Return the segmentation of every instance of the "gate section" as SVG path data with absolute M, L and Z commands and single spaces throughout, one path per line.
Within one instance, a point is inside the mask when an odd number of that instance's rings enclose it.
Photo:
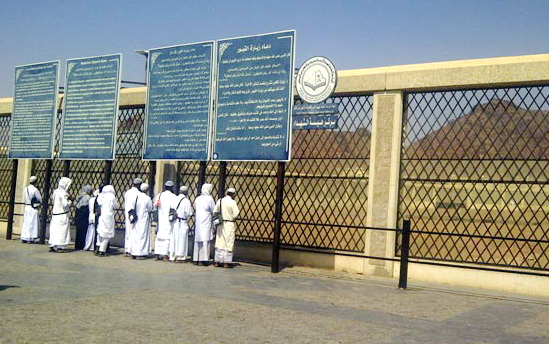
M 175 183 L 176 185 L 176 194 L 180 193 L 178 187 L 184 185 L 189 188 L 189 198 L 192 204 L 200 194 L 200 190 L 202 183 L 209 183 L 213 185 L 212 195 L 216 201 L 218 198 L 220 179 L 220 162 L 215 162 L 183 161 L 177 163 L 177 170 Z M 189 235 L 194 237 L 194 216 L 188 221 L 189 225 Z
M 64 162 L 53 158 L 52 164 L 51 185 L 49 196 L 44 194 L 45 179 L 47 166 L 47 160 L 32 160 L 31 174 L 38 177 L 37 181 L 35 185 L 41 193 L 43 199 L 48 196 L 49 200 L 49 206 L 47 210 L 47 222 L 51 221 L 51 212 L 53 207 L 52 194 L 58 186 L 59 179 L 63 176 Z M 57 156 L 57 152 L 59 151 L 59 142 L 61 130 L 62 112 L 57 112 L 57 123 L 55 137 L 54 155 Z M 74 218 L 74 209 L 71 209 L 70 219 Z M 74 185 L 69 188 L 74 192 Z M 44 211 L 43 206 L 40 211 Z
M 236 188 L 238 197 L 237 200 L 241 212 L 237 229 L 237 239 L 241 240 L 257 242 L 272 242 L 275 223 L 276 180 L 277 162 L 233 162 L 227 165 L 227 181 L 226 186 Z
M 0 220 L 3 221 L 7 220 L 8 216 L 10 198 L 11 178 L 13 166 L 11 161 L 7 158 L 8 157 L 10 126 L 11 115 L 7 114 L 8 115 L 0 115 Z
M 144 118 L 145 108 L 142 106 L 136 107 L 120 108 L 118 116 L 117 138 L 116 149 L 116 156 L 112 166 L 112 173 L 110 177 L 110 184 L 114 186 L 116 192 L 118 204 L 122 207 L 116 211 L 115 218 L 117 225 L 117 229 L 125 230 L 123 204 L 123 195 L 132 185 L 133 179 L 138 177 L 149 184 L 151 184 L 148 178 L 149 166 L 149 162 L 141 160 L 141 154 L 143 142 Z
M 365 243 L 366 215 L 372 115 L 372 96 L 362 95 L 360 96 L 340 96 L 329 98 L 326 103 L 339 103 L 339 116 L 336 129 L 293 130 L 292 161 L 287 165 L 285 178 L 281 238 L 281 243 L 295 248 L 302 247 L 355 252 L 364 252 Z
M 402 156 L 399 213 L 401 219 L 411 219 L 414 231 L 410 244 L 410 257 L 435 260 L 543 270 L 548 270 L 549 217 L 549 86 L 410 93 L 406 95 L 404 137 Z

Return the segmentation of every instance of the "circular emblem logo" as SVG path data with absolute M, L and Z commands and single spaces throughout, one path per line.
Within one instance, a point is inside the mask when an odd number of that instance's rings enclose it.
M 305 101 L 309 103 L 319 103 L 325 100 L 334 92 L 337 81 L 337 73 L 334 65 L 329 59 L 322 57 L 313 57 L 304 62 L 297 73 L 296 80 L 296 86 L 299 96 Z

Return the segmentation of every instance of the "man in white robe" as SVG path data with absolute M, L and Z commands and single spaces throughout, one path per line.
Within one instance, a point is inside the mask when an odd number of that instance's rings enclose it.
M 98 219 L 97 230 L 97 244 L 99 247 L 98 256 L 107 256 L 107 247 L 110 240 L 115 234 L 115 209 L 119 208 L 116 199 L 114 187 L 111 185 L 105 185 L 97 198 L 97 202 L 100 208 L 101 213 Z
M 180 193 L 174 200 L 172 207 L 175 211 L 177 217 L 173 225 L 173 229 L 170 244 L 170 260 L 176 262 L 182 262 L 187 259 L 188 251 L 188 232 L 189 228 L 187 222 L 193 211 L 191 203 L 188 197 L 188 186 L 180 186 Z
M 88 226 L 85 245 L 83 250 L 87 251 L 89 250 L 93 251 L 95 246 L 96 238 L 96 228 L 95 219 L 96 215 L 94 210 L 96 198 L 99 194 L 99 190 L 95 190 L 92 197 L 90 199 L 88 204 L 89 210 Z
M 129 257 L 131 249 L 130 246 L 133 241 L 130 235 L 134 232 L 135 222 L 130 221 L 129 214 L 130 210 L 135 210 L 136 205 L 138 196 L 141 192 L 140 192 L 139 188 L 142 182 L 141 178 L 136 178 L 133 180 L 133 184 L 132 188 L 125 192 L 124 197 L 124 206 L 125 226 L 125 230 L 124 255 Z
M 23 193 L 24 205 L 25 203 L 23 223 L 21 233 L 21 241 L 24 243 L 33 243 L 38 236 L 38 230 L 39 212 L 40 204 L 42 201 L 41 194 L 34 184 L 38 181 L 36 176 L 31 176 L 29 182 L 30 185 L 24 188 Z
M 210 243 L 213 238 L 212 216 L 215 205 L 214 199 L 211 195 L 212 189 L 213 188 L 212 184 L 203 184 L 201 191 L 201 195 L 196 198 L 194 203 L 195 211 L 195 231 L 193 255 L 193 261 L 195 265 L 201 264 L 205 266 L 208 264 L 210 252 Z
M 132 259 L 136 259 L 140 260 L 145 259 L 150 255 L 150 214 L 152 211 L 152 201 L 147 193 L 149 186 L 146 182 L 140 185 L 140 192 L 137 199 L 136 212 L 137 217 L 131 238 L 132 242 L 130 246 L 130 252 Z
M 170 209 L 176 196 L 173 192 L 174 185 L 172 181 L 167 181 L 164 186 L 164 191 L 159 194 L 155 197 L 154 204 L 158 216 L 157 223 L 157 229 L 154 250 L 155 256 L 156 254 L 155 260 L 169 261 L 169 249 L 173 226 L 173 222 L 170 219 Z
M 50 223 L 50 235 L 49 240 L 50 252 L 65 252 L 67 247 L 70 243 L 71 239 L 70 234 L 69 210 L 72 199 L 68 196 L 68 190 L 72 181 L 69 177 L 62 177 L 59 181 L 58 187 L 54 192 L 52 197 L 53 201 L 52 215 Z
M 218 201 L 213 213 L 220 212 L 223 220 L 221 224 L 217 225 L 215 248 L 215 266 L 218 267 L 232 268 L 234 245 L 236 228 L 235 221 L 239 214 L 239 209 L 235 200 L 236 194 L 236 190 L 233 188 L 229 188 L 226 193 L 226 196 Z

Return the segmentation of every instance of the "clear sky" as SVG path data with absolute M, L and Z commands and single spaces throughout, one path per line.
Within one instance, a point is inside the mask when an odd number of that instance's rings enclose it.
M 63 67 L 67 59 L 115 53 L 123 53 L 123 80 L 144 81 L 145 60 L 135 50 L 235 37 L 292 29 L 297 31 L 296 65 L 300 66 L 309 57 L 320 55 L 329 57 L 339 70 L 490 57 L 549 53 L 549 0 L 408 0 L 377 1 L 297 0 L 218 0 L 157 0 L 153 1 L 127 0 L 55 0 L 0 0 L 0 98 L 13 96 L 14 66 L 60 59 Z

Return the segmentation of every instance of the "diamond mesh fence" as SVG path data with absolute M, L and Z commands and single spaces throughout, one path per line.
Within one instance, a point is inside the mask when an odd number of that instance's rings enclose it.
M 124 192 L 129 189 L 134 178 L 139 177 L 148 183 L 148 162 L 141 160 L 141 154 L 144 114 L 144 107 L 121 108 L 119 112 L 117 135 L 116 158 L 112 164 L 111 183 L 115 189 L 118 203 L 122 206 Z M 84 185 L 90 185 L 95 189 L 99 188 L 103 183 L 105 175 L 105 168 L 106 162 L 102 160 L 71 160 L 69 168 L 69 177 L 73 180 L 69 192 L 74 198 Z M 50 200 L 58 181 L 62 177 L 64 168 L 66 162 L 54 158 L 52 171 Z M 44 187 L 44 177 L 46 169 L 46 160 L 33 160 L 33 174 L 38 176 L 37 186 L 41 191 Z M 115 217 L 117 224 L 117 230 L 124 230 L 124 214 L 122 209 L 117 209 Z M 59 143 L 61 112 L 58 117 L 58 124 L 56 138 L 56 143 Z M 48 222 L 51 218 L 52 205 L 50 201 L 48 212 Z M 70 218 L 74 220 L 74 205 L 71 209 Z M 119 238 L 115 238 L 112 243 L 120 242 Z M 54 150 L 58 152 L 58 144 Z
M 359 252 L 364 252 L 364 233 L 366 221 L 366 212 L 372 115 L 372 96 L 343 96 L 328 98 L 327 103 L 339 103 L 340 116 L 337 129 L 327 130 L 293 130 L 292 161 L 287 165 L 285 180 L 281 242 L 285 244 L 317 248 Z
M 227 167 L 227 187 L 234 187 L 238 193 L 237 201 L 241 212 L 237 227 L 237 239 L 258 242 L 272 242 L 273 238 L 274 224 L 274 214 L 276 194 L 276 182 L 277 162 L 230 162 Z
M 122 208 L 124 193 L 131 187 L 133 179 L 139 177 L 146 183 L 151 184 L 148 178 L 149 162 L 141 160 L 141 154 L 143 142 L 143 136 L 145 108 L 141 107 L 122 108 L 119 112 L 117 132 L 116 157 L 112 165 L 111 184 L 115 189 L 119 204 Z M 115 219 L 117 223 L 117 229 L 124 229 L 124 214 L 123 209 L 118 209 L 115 215 Z
M 417 258 L 533 269 L 548 269 L 549 219 L 549 86 L 527 87 L 412 93 L 406 95 L 404 139 L 402 154 L 399 215 L 401 219 L 411 219 L 413 230 L 410 246 L 410 256 Z
M 285 179 L 281 242 L 287 245 L 360 252 L 364 251 L 364 233 L 366 218 L 366 210 L 371 123 L 372 96 L 339 96 L 328 99 L 327 103 L 339 103 L 340 118 L 336 129 L 326 130 L 293 130 L 292 161 L 287 164 Z M 226 188 L 233 187 L 237 188 L 237 201 L 241 210 L 237 227 L 237 239 L 256 242 L 272 242 L 275 223 L 276 178 L 277 162 L 228 162 L 226 172 Z M 180 183 L 190 187 L 189 195 L 192 201 L 197 195 L 199 179 L 199 162 L 179 162 L 177 175 Z M 205 181 L 214 185 L 213 195 L 217 196 L 220 179 L 220 162 L 208 162 Z
M 54 159 L 52 161 L 52 169 L 50 193 L 49 195 L 44 195 L 45 177 L 47 166 L 47 160 L 33 160 L 31 174 L 37 176 L 37 181 L 35 185 L 41 193 L 43 198 L 48 197 L 51 201 L 53 193 L 57 187 L 59 179 L 63 176 L 64 162 L 60 160 Z M 62 112 L 58 112 L 57 117 L 56 132 L 54 152 L 59 152 L 59 147 L 60 132 L 62 117 Z M 51 221 L 51 213 L 53 206 L 53 204 L 50 200 L 47 212 L 47 222 Z M 71 218 L 74 218 L 74 209 L 71 209 Z M 75 186 L 70 186 L 73 191 Z M 41 213 L 43 210 L 41 207 Z
M 0 180 L 5 181 L 0 184 L 0 219 L 7 220 L 8 216 L 9 208 L 11 182 L 12 168 L 12 161 L 7 158 L 8 154 L 10 126 L 11 115 L 0 115 Z

